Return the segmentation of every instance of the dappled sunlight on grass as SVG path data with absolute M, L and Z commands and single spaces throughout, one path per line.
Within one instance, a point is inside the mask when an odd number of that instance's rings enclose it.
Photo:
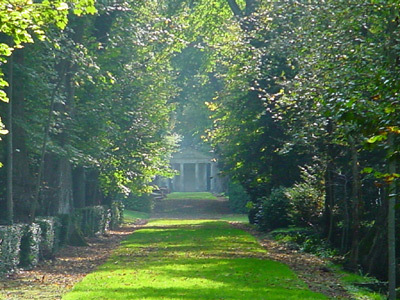
M 205 220 L 153 220 L 145 227 L 129 237 L 112 256 L 107 263 L 99 267 L 98 271 L 89 275 L 62 299 L 68 300 L 73 299 L 189 299 L 193 300 L 222 299 L 253 299 L 327 299 L 325 296 L 308 291 L 306 286 L 287 266 L 277 262 L 264 259 L 265 251 L 252 236 L 240 230 L 231 227 L 225 222 Z

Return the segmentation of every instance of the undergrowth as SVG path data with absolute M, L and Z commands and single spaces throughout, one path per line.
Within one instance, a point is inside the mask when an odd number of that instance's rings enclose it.
M 338 250 L 331 248 L 327 242 L 320 238 L 319 234 L 316 232 L 307 228 L 291 227 L 289 228 L 280 228 L 268 233 L 276 241 L 283 243 L 290 248 L 304 252 L 311 253 L 320 257 L 327 258 L 334 258 L 338 256 Z M 382 294 L 383 290 L 379 292 L 371 290 L 374 287 L 379 287 L 383 285 L 377 279 L 360 274 L 351 273 L 343 270 L 341 266 L 332 264 L 327 267 L 339 275 L 341 281 L 349 294 L 356 300 L 383 300 L 387 298 Z
M 291 248 L 305 252 L 314 254 L 320 257 L 329 258 L 334 257 L 338 255 L 338 251 L 335 249 L 330 247 L 328 243 L 322 239 L 320 237 L 318 233 L 312 230 L 305 228 L 294 227 L 292 228 L 281 228 L 270 232 L 270 236 L 274 239 L 280 242 L 287 244 Z

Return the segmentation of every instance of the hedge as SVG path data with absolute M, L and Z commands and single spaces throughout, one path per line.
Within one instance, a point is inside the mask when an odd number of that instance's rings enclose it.
M 39 224 L 41 231 L 41 239 L 39 251 L 40 257 L 42 259 L 49 259 L 54 257 L 55 252 L 59 249 L 61 241 L 60 242 L 61 223 L 60 219 L 56 217 L 40 217 L 35 220 L 35 223 Z
M 114 202 L 110 208 L 103 206 L 95 206 L 78 209 L 71 215 L 61 215 L 57 217 L 38 217 L 33 224 L 18 224 L 6 226 L 0 226 L 0 275 L 14 272 L 18 268 L 30 269 L 36 266 L 40 260 L 53 258 L 56 251 L 64 244 L 71 243 L 71 237 L 78 232 L 84 236 L 92 236 L 100 234 L 104 234 L 110 229 L 114 229 L 121 225 L 123 221 L 123 211 L 124 207 L 121 202 Z
M 42 239 L 42 234 L 41 229 L 39 224 L 34 223 L 30 224 L 23 224 L 21 243 L 20 241 L 20 249 L 19 257 L 20 255 L 19 267 L 26 269 L 32 269 L 38 264 L 39 260 L 39 252 L 40 246 Z
M 16 225 L 4 226 L 0 226 L 0 274 L 3 274 L 15 271 L 20 263 L 20 246 L 21 240 L 23 233 L 23 225 L 18 224 Z

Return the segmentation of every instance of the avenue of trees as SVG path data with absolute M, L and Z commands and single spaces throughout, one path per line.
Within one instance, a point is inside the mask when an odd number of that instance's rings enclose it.
M 9 125 L 1 125 L 0 160 L 5 165 L 0 169 L 2 218 L 10 222 L 38 215 L 67 212 L 71 208 L 111 201 L 124 195 L 146 192 L 154 175 L 169 175 L 168 159 L 181 135 L 182 145 L 213 150 L 218 157 L 222 172 L 234 184 L 242 186 L 251 200 L 248 205 L 250 221 L 267 230 L 290 225 L 313 228 L 331 245 L 345 255 L 348 267 L 387 279 L 388 269 L 392 290 L 398 255 L 395 249 L 396 206 L 398 177 L 400 118 L 400 2 L 393 0 L 310 1 L 234 0 L 201 0 L 92 2 L 88 1 L 44 1 L 39 4 L 26 1 L 2 1 L 0 10 L 1 32 L 2 99 L 10 98 L 10 103 L 1 105 L 1 119 Z

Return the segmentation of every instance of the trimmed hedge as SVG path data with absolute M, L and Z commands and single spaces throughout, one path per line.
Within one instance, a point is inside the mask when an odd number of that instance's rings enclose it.
M 68 243 L 73 244 L 77 234 L 85 244 L 84 236 L 92 236 L 100 234 L 105 234 L 110 228 L 114 229 L 121 225 L 123 221 L 123 211 L 124 207 L 121 202 L 114 202 L 110 208 L 103 206 L 95 206 L 78 209 L 71 215 L 61 215 L 58 217 L 38 217 L 33 224 L 18 224 L 7 226 L 0 226 L 0 275 L 14 272 L 19 267 L 30 269 L 36 266 L 40 260 L 53 258 L 55 253 L 61 245 Z
M 41 229 L 39 224 L 34 223 L 30 224 L 23 225 L 22 236 L 20 244 L 20 254 L 19 252 L 20 258 L 19 267 L 26 269 L 31 269 L 37 265 L 39 261 L 39 252 L 40 246 L 42 239 L 42 234 Z
M 125 198 L 123 200 L 124 204 L 126 208 L 131 210 L 150 213 L 153 210 L 155 202 L 154 197 L 153 198 L 151 194 L 146 194 L 138 195 L 132 194 Z
M 54 257 L 55 252 L 59 249 L 61 240 L 60 242 L 61 223 L 60 219 L 56 217 L 40 217 L 35 220 L 35 223 L 39 224 L 41 231 L 41 239 L 39 251 L 40 257 L 42 259 L 49 259 Z
M 110 229 L 115 229 L 119 227 L 123 224 L 124 218 L 124 204 L 120 201 L 116 201 L 111 204 L 111 214 Z
M 107 208 L 103 206 L 90 206 L 92 207 L 87 207 L 76 210 L 76 216 L 80 222 L 80 226 L 82 233 L 86 236 L 94 236 L 100 234 L 104 234 L 107 230 L 109 225 L 108 222 L 110 218 L 108 216 L 109 213 Z
M 23 233 L 23 225 L 17 224 L 16 225 L 4 226 L 0 226 L 0 274 L 3 274 L 15 271 L 20 263 L 20 248 L 21 240 Z

